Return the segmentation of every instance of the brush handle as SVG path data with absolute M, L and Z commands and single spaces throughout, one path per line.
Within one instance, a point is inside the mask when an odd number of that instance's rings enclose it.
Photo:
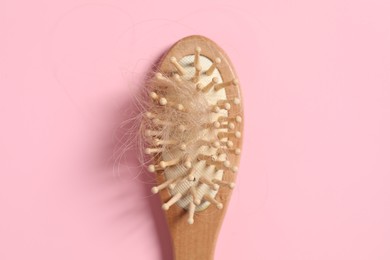
M 171 236 L 173 255 L 174 253 L 174 260 L 213 260 L 215 248 L 220 230 L 227 210 L 231 195 L 231 192 L 221 192 L 216 195 L 216 199 L 224 202 L 224 206 L 221 210 L 211 206 L 205 210 L 196 213 L 196 221 L 191 225 L 188 224 L 187 212 L 188 211 L 174 204 L 165 215 Z M 167 201 L 171 196 L 167 190 L 162 190 L 160 194 L 162 202 Z M 235 176 L 231 174 L 226 174 L 224 177 L 226 181 L 233 181 Z M 164 180 L 163 175 L 158 175 L 157 178 L 160 182 Z
M 187 224 L 186 211 L 176 206 L 170 210 L 175 211 L 167 217 L 169 228 L 170 228 L 173 246 L 174 260 L 214 260 L 214 253 L 220 227 L 222 222 L 221 219 L 225 210 L 221 210 L 215 209 L 215 212 L 209 212 L 206 214 L 199 213 L 197 216 L 196 222 L 192 225 Z

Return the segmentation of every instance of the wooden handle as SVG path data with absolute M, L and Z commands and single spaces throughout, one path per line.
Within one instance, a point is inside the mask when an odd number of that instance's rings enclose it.
M 186 231 L 185 232 L 181 232 L 173 237 L 174 260 L 213 260 L 214 258 L 215 243 L 217 240 L 214 233 L 209 232 L 205 231 L 207 235 L 203 234 L 200 236 L 198 232 L 201 232 L 196 228 L 193 227 L 197 225 L 198 220 L 192 225 L 188 225 L 188 223 L 183 223 L 187 226 L 185 227 Z
M 188 224 L 185 210 L 175 205 L 170 208 L 170 214 L 166 215 L 172 239 L 174 258 L 176 260 L 213 260 L 216 243 L 221 225 L 223 216 L 226 210 L 226 207 L 222 209 L 210 208 L 204 212 L 197 213 L 196 220 L 193 225 Z M 225 194 L 224 198 L 217 198 L 220 200 L 228 201 L 227 194 Z

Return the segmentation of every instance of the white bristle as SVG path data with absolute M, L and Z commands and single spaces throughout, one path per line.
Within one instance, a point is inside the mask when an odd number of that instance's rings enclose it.
M 162 170 L 162 168 L 158 165 L 149 165 L 147 168 L 148 171 L 152 173 Z
M 155 153 L 159 153 L 163 151 L 165 149 L 161 148 L 146 148 L 145 150 L 145 154 L 149 154 L 148 155 Z
M 192 201 L 191 203 L 190 201 L 188 215 L 189 215 L 188 220 L 188 222 L 191 226 L 194 222 L 194 217 L 195 209 L 195 205 Z
M 213 77 L 211 81 L 204 87 L 201 88 L 202 92 L 206 93 L 210 91 L 218 82 L 218 78 L 217 77 Z
M 224 167 L 229 168 L 230 166 L 230 161 L 227 161 L 227 160 L 223 162 Z
M 189 190 L 190 193 L 192 197 L 192 200 L 195 201 L 196 199 L 196 193 L 197 195 L 195 186 L 191 186 Z
M 210 67 L 206 72 L 206 75 L 210 76 L 221 62 L 221 60 L 218 56 L 217 59 L 216 57 L 213 63 Z
M 194 201 L 195 205 L 199 205 L 198 206 L 201 204 L 201 200 L 199 199 L 197 199 Z
M 150 92 L 149 96 L 154 100 L 157 100 L 159 97 L 156 92 Z
M 161 73 L 156 73 L 155 76 L 156 81 L 157 79 L 158 84 L 160 84 L 164 86 L 172 86 L 173 82 L 168 78 L 166 77 Z
M 213 179 L 212 181 L 217 184 L 221 185 L 222 186 L 226 186 L 230 188 L 231 189 L 233 189 L 235 187 L 235 183 L 234 182 L 230 182 L 224 181 L 217 179 Z
M 167 100 L 167 98 L 152 94 L 150 95 L 153 96 L 152 99 L 157 100 L 158 100 L 159 105 L 164 106 L 169 106 L 176 109 L 180 111 L 184 111 L 185 109 L 183 105 L 184 104 L 172 102 Z M 156 92 L 151 92 L 154 93 Z
M 178 63 L 176 58 L 174 57 L 172 57 L 171 56 L 170 61 L 176 68 L 178 73 L 182 76 L 186 74 L 186 72 L 184 68 Z
M 149 172 L 155 172 L 156 170 L 155 166 L 153 165 L 149 165 L 147 168 Z
M 220 143 L 219 141 L 216 141 L 212 143 L 212 146 L 215 148 L 219 148 L 221 144 Z
M 170 139 L 172 140 L 164 140 L 156 138 L 155 140 L 154 138 L 154 144 L 158 146 L 159 145 L 174 145 L 178 144 L 178 141 L 176 140 Z
M 184 163 L 184 167 L 187 167 L 185 168 L 190 169 L 192 166 L 192 164 L 190 160 L 186 160 Z
M 165 106 L 168 102 L 166 98 L 160 98 L 159 101 L 160 105 L 161 105 Z
M 190 181 L 194 181 L 195 177 L 194 176 L 195 170 L 193 167 L 188 175 L 187 179 Z
M 236 86 L 238 85 L 238 81 L 237 79 L 233 79 L 233 80 L 225 82 L 220 83 L 214 86 L 215 91 L 219 91 L 220 89 L 225 88 L 231 86 L 231 85 Z
M 234 143 L 230 140 L 221 140 L 220 142 L 222 147 L 226 149 L 227 148 L 232 148 L 234 147 Z
M 207 123 L 202 126 L 205 128 L 218 128 L 222 125 L 217 121 L 214 122 L 208 123 Z
M 172 166 L 178 164 L 181 160 L 180 158 L 176 158 L 168 161 L 160 161 L 159 165 L 164 169 L 167 167 Z
M 198 91 L 202 91 L 204 87 L 202 83 L 197 83 L 196 86 L 196 88 Z
M 213 111 L 216 112 L 218 112 L 222 109 L 227 110 L 227 111 L 231 109 L 231 105 L 229 103 L 225 103 L 221 105 L 216 105 L 213 107 Z
M 155 118 L 156 115 L 150 112 L 146 112 L 145 115 L 146 117 L 150 119 Z
M 151 192 L 154 194 L 158 193 L 159 191 L 157 187 L 152 187 Z
M 232 99 L 226 100 L 221 100 L 217 101 L 217 105 L 220 106 L 225 106 L 223 105 L 228 104 L 231 105 L 229 104 L 239 105 L 240 103 L 240 99 L 236 98 Z
M 219 138 L 224 138 L 228 137 L 227 138 L 231 137 L 240 138 L 241 136 L 241 132 L 237 131 L 233 131 L 235 132 L 219 132 L 218 135 Z
M 164 210 L 168 210 L 170 207 L 171 206 L 179 200 L 182 196 L 182 194 L 180 193 L 175 194 L 168 202 L 167 202 L 162 205 L 162 209 Z
M 235 124 L 230 122 L 230 123 L 227 124 L 228 128 L 232 130 L 235 128 Z
M 152 187 L 151 191 L 154 195 L 155 194 L 164 189 L 167 187 L 169 187 L 167 186 L 176 180 L 174 179 L 170 179 L 161 184 L 157 186 Z
M 218 185 L 214 183 L 210 180 L 206 178 L 203 177 L 199 179 L 199 181 L 207 185 L 211 188 L 215 190 L 218 190 Z
M 176 82 L 181 82 L 182 80 L 181 76 L 178 74 L 174 74 L 174 76 L 173 77 Z
M 200 57 L 201 49 L 200 47 L 196 47 L 195 50 L 194 65 L 195 68 L 200 66 Z
M 195 84 L 196 83 L 200 80 L 199 79 L 202 69 L 203 68 L 199 65 L 195 66 L 195 72 L 194 76 L 192 80 Z
M 219 122 L 232 122 L 241 123 L 242 121 L 242 117 L 240 116 L 236 116 L 230 117 L 220 116 L 218 119 Z
M 192 197 L 192 199 L 195 205 L 199 205 L 201 204 L 201 200 L 197 197 L 197 192 L 195 187 L 193 186 L 191 186 L 189 191 Z
M 215 205 L 218 209 L 222 209 L 223 208 L 223 204 L 215 199 L 216 198 L 211 197 L 209 194 L 205 194 L 204 199 Z

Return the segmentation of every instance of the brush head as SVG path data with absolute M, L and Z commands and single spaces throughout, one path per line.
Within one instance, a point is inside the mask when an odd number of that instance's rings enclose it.
M 192 41 L 186 38 L 184 46 L 180 46 L 181 41 L 171 49 L 162 60 L 156 73 L 148 83 L 149 101 L 145 108 L 144 119 L 142 124 L 146 146 L 145 153 L 151 157 L 152 164 L 148 165 L 148 171 L 158 174 L 158 184 L 152 188 L 152 193 L 161 192 L 163 202 L 162 208 L 167 211 L 174 205 L 188 212 L 187 223 L 192 224 L 196 222 L 195 213 L 204 211 L 212 204 L 219 210 L 225 209 L 224 204 L 228 202 L 229 189 L 233 189 L 235 177 L 238 167 L 241 151 L 243 122 L 242 121 L 242 102 L 238 80 L 226 55 L 217 48 L 203 41 L 196 40 Z

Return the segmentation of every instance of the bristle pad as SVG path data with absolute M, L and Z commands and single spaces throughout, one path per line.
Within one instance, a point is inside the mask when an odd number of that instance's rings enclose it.
M 234 174 L 238 167 L 231 164 L 229 159 L 235 156 L 239 156 L 239 150 L 234 147 L 241 135 L 234 130 L 241 120 L 234 120 L 237 116 L 241 118 L 241 113 L 235 115 L 229 114 L 231 105 L 240 106 L 237 97 L 228 97 L 226 88 L 237 88 L 238 81 L 234 79 L 223 80 L 218 69 L 221 59 L 212 60 L 202 55 L 201 49 L 194 46 L 194 55 L 189 55 L 181 58 L 175 57 L 169 57 L 172 67 L 172 73 L 157 73 L 150 83 L 150 100 L 145 119 L 145 126 L 148 130 L 145 137 L 148 143 L 147 154 L 154 156 L 155 173 L 163 172 L 167 182 L 152 189 L 153 194 L 167 188 L 172 196 L 163 206 L 166 211 L 174 204 L 190 210 L 189 223 L 194 223 L 194 212 L 206 209 L 210 204 L 214 204 L 219 210 L 224 206 L 214 198 L 221 188 L 233 188 L 234 184 L 223 180 L 224 174 Z M 207 89 L 200 88 L 207 85 Z M 214 86 L 219 86 L 216 90 Z

